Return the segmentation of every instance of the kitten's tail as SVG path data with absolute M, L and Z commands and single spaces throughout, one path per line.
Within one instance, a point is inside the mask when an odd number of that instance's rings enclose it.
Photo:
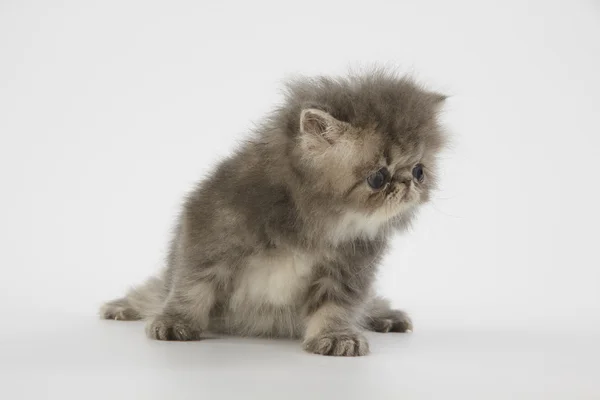
M 163 276 L 159 277 L 151 277 L 144 283 L 137 287 L 132 288 L 125 297 L 113 300 L 106 303 L 101 307 L 99 313 L 101 318 L 105 319 L 124 320 L 136 320 L 145 319 L 159 314 L 161 310 L 168 293 L 168 289 Z

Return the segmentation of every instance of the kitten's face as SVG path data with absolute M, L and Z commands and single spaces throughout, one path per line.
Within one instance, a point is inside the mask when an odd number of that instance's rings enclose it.
M 313 109 L 304 109 L 301 115 L 299 142 L 304 163 L 312 171 L 313 181 L 317 190 L 330 193 L 332 204 L 341 205 L 347 210 L 383 223 L 428 201 L 431 191 L 435 185 L 436 156 L 442 146 L 442 141 L 435 118 L 423 120 L 423 124 L 418 124 L 409 128 L 390 128 L 384 129 L 376 127 L 358 128 L 334 118 L 321 110 Z M 436 110 L 432 110 L 432 118 Z

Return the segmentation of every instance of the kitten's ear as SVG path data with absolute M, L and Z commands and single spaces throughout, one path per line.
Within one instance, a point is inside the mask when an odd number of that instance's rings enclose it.
M 326 112 L 313 108 L 303 109 L 300 116 L 300 130 L 301 134 L 321 137 L 331 142 L 338 137 L 343 129 L 344 123 L 336 119 Z

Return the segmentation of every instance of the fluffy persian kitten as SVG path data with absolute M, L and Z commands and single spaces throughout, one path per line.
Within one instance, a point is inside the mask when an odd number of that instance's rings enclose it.
M 146 335 L 152 339 L 184 341 L 200 339 L 207 332 L 237 335 L 300 338 L 306 351 L 323 355 L 356 356 L 368 354 L 369 346 L 361 331 L 404 332 L 413 328 L 407 313 L 390 308 L 388 302 L 373 293 L 372 286 L 377 269 L 392 234 L 406 227 L 419 207 L 428 200 L 435 183 L 436 157 L 444 144 L 444 135 L 436 117 L 445 96 L 424 90 L 409 79 L 379 70 L 364 75 L 345 78 L 320 77 L 296 80 L 288 84 L 285 103 L 268 117 L 249 140 L 232 156 L 226 159 L 188 196 L 178 219 L 164 271 L 119 299 L 106 303 L 100 311 L 105 319 L 130 320 L 146 319 Z

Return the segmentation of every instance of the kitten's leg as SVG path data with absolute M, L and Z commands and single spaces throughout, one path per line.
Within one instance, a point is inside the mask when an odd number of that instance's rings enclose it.
M 159 340 L 187 341 L 200 339 L 202 332 L 206 331 L 209 324 L 209 318 L 210 312 L 215 302 L 215 284 L 207 280 L 194 281 L 188 278 L 179 280 L 175 282 L 161 312 L 146 323 L 146 333 L 149 338 Z
M 370 284 L 371 278 L 359 275 L 368 269 L 352 271 L 348 269 L 344 275 L 339 268 L 321 268 L 317 270 L 316 276 L 311 285 L 305 307 L 306 311 L 305 330 L 303 346 L 306 351 L 317 354 L 339 356 L 359 356 L 366 355 L 369 351 L 368 342 L 361 332 L 360 319 L 360 312 Z
M 365 310 L 365 316 L 363 324 L 365 325 L 367 329 L 377 332 L 405 332 L 413 330 L 413 325 L 411 319 L 404 311 L 392 309 L 387 300 L 379 297 L 374 297 L 368 304 Z
M 153 277 L 149 279 L 141 285 L 130 290 L 125 297 L 105 303 L 100 309 L 99 313 L 101 318 L 105 319 L 124 320 L 137 320 L 147 318 L 155 315 L 161 310 L 168 292 L 166 286 L 163 273 L 160 277 Z
M 139 320 L 143 317 L 129 304 L 128 300 L 125 296 L 124 298 L 117 299 L 106 303 L 101 307 L 99 313 L 101 318 L 106 319 L 110 319 L 126 321 Z

